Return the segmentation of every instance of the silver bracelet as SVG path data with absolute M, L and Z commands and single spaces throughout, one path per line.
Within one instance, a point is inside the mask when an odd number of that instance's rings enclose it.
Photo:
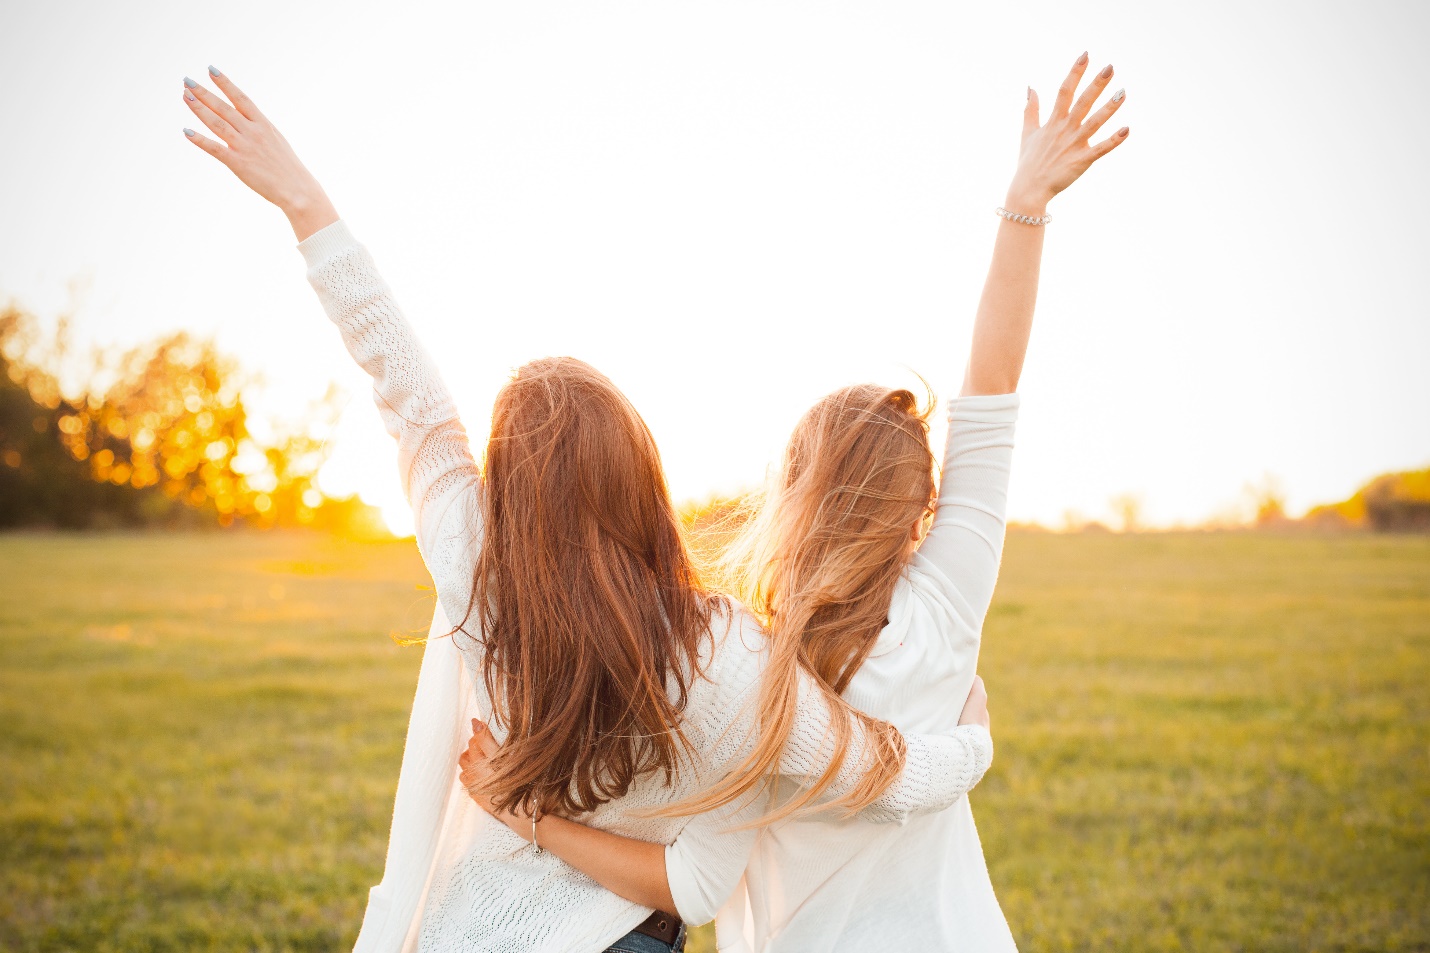
M 996 209 L 996 214 L 1009 221 L 1029 225 L 1041 226 L 1047 224 L 1052 220 L 1050 215 L 1046 214 L 1042 216 L 1036 217 L 1014 213 L 1002 207 Z

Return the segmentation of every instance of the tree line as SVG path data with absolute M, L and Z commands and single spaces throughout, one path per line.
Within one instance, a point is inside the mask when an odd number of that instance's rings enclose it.
M 1381 532 L 1430 532 L 1430 468 L 1421 470 L 1389 473 L 1375 477 L 1345 501 L 1312 508 L 1303 519 L 1314 525 L 1362 527 Z
M 11 304 L 0 311 L 0 528 L 37 527 L 72 529 L 224 526 L 309 527 L 362 535 L 382 533 L 377 512 L 356 498 L 332 499 L 320 491 L 315 478 L 327 455 L 324 446 L 306 429 L 260 440 L 251 430 L 239 366 L 208 340 L 177 332 L 116 354 L 96 349 L 78 356 L 71 349 L 63 321 L 47 332 L 34 316 Z M 64 368 L 69 368 L 79 383 L 68 391 L 61 380 Z

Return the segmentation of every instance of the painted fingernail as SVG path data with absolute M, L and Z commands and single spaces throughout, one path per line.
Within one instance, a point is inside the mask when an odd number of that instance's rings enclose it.
M 184 96 L 185 100 L 192 103 L 196 101 L 196 99 L 191 93 L 185 92 Z
M 1075 62 L 1075 66 L 1084 66 L 1088 61 L 1088 54 L 1085 50 Z
M 1129 131 L 1129 127 L 1122 127 L 1117 134 L 1119 138 L 1124 138 L 1128 135 Z
M 1125 89 L 1119 89 L 1111 98 L 1111 102 L 1116 103 L 1121 101 L 1124 97 L 1125 93 Z
M 186 76 L 183 81 L 186 87 L 192 89 L 197 87 L 196 82 L 190 78 Z
M 1113 68 L 1110 64 L 1101 71 L 1099 78 L 1105 80 L 1111 78 L 1113 72 Z
M 186 136 L 191 138 L 196 135 L 195 131 L 190 128 L 186 127 L 182 130 Z
M 218 69 L 211 65 L 208 67 L 208 71 L 211 76 L 217 77 L 222 75 Z

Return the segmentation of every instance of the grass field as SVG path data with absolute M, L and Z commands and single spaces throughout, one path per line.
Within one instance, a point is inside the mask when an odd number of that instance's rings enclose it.
M 1430 950 L 1430 539 L 1358 536 L 1022 534 L 1011 537 L 983 652 L 999 754 L 973 801 L 995 885 L 1022 950 Z M 0 950 L 345 950 L 351 947 L 369 885 L 378 880 L 419 649 L 395 646 L 391 632 L 422 632 L 431 612 L 425 574 L 411 544 L 354 544 L 307 536 L 217 534 L 188 536 L 0 536 Z

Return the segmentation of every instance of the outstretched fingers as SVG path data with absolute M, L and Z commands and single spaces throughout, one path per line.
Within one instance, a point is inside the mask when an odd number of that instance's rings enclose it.
M 1027 100 L 1024 117 L 1023 136 L 1025 138 L 1039 127 L 1039 101 L 1036 91 L 1028 86 L 1027 93 Z
M 227 97 L 239 114 L 252 121 L 260 121 L 264 116 L 250 98 L 245 94 L 224 74 L 215 67 L 209 66 L 208 71 L 212 79 Z
M 226 165 L 228 165 L 229 151 L 225 146 L 197 132 L 191 128 L 185 127 L 183 131 L 186 137 L 196 146 Z
M 184 82 L 187 92 L 194 96 L 217 116 L 235 128 L 241 131 L 246 121 L 243 116 L 221 97 L 200 84 L 186 77 Z
M 1070 110 L 1069 115 L 1070 122 L 1081 123 L 1091 110 L 1093 105 L 1101 95 L 1110 81 L 1114 73 L 1113 66 L 1109 64 L 1100 71 L 1096 75 Z
M 1126 140 L 1130 132 L 1129 127 L 1124 126 L 1108 138 L 1097 143 L 1091 147 L 1094 161 L 1106 155 Z
M 184 100 L 196 117 L 211 131 L 226 143 L 232 145 L 239 135 L 235 125 L 218 114 L 205 100 L 217 100 L 216 96 L 199 87 L 185 89 Z
M 1125 90 L 1120 89 L 1083 124 L 1081 130 L 1085 138 L 1091 138 L 1121 106 L 1125 100 Z
M 1088 55 L 1085 51 L 1075 62 L 1063 84 L 1060 86 L 1051 111 L 1050 118 L 1057 118 L 1067 115 L 1072 103 L 1074 95 L 1088 64 Z

